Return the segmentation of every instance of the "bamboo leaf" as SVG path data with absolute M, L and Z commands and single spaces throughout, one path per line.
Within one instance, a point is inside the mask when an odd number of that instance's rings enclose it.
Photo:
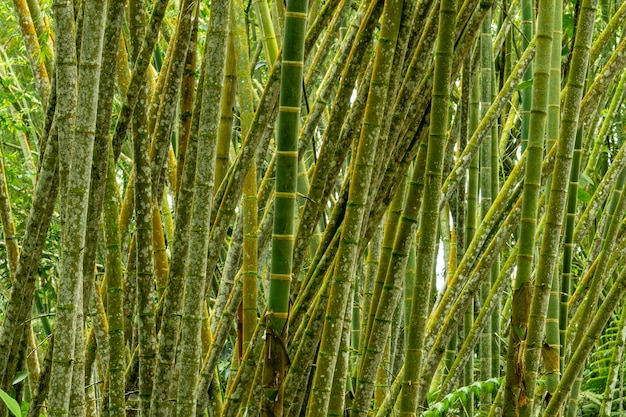
M 533 83 L 533 80 L 531 79 L 520 83 L 515 89 L 515 91 L 520 91 L 525 90 L 531 87 Z
M 13 381 L 13 385 L 15 385 L 24 380 L 29 374 L 30 373 L 26 371 L 22 371 L 17 373 L 14 380 Z
M 4 390 L 0 389 L 0 397 L 14 416 L 18 417 L 22 416 L 20 407 L 16 400 L 9 396 Z

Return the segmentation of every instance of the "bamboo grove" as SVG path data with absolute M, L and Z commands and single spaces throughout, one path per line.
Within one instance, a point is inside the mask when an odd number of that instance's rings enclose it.
M 215 0 L 14 0 L 0 3 L 0 221 L 0 416 L 37 417 L 233 417 L 592 416 L 626 416 L 626 192 L 626 3 L 620 0 Z

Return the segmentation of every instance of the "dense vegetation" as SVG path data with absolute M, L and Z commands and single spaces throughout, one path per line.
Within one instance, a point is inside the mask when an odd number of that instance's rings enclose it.
M 194 0 L 14 0 L 0 3 L 0 221 L 0 416 L 269 416 L 567 416 L 624 415 L 626 319 L 626 117 L 626 3 L 620 0 L 221 0 L 202 2 Z

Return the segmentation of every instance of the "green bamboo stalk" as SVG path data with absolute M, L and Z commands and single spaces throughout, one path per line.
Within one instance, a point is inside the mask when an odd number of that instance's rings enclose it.
M 572 168 L 568 192 L 568 202 L 566 219 L 561 277 L 561 289 L 559 319 L 560 349 L 560 368 L 564 370 L 564 356 L 566 341 L 566 333 L 569 321 L 569 303 L 571 291 L 572 262 L 574 246 L 573 242 L 574 234 L 574 225 L 575 221 L 577 204 L 578 180 L 581 156 L 582 134 L 580 129 L 577 134 L 572 164 Z
M 424 193 L 425 198 L 422 206 L 419 230 L 416 275 L 411 316 L 417 319 L 414 326 L 410 327 L 407 337 L 409 341 L 406 354 L 406 361 L 400 398 L 401 416 L 414 416 L 421 399 L 417 398 L 419 383 L 419 374 L 422 362 L 424 339 L 428 303 L 422 298 L 430 291 L 419 291 L 423 281 L 427 289 L 430 283 L 435 258 L 436 228 L 438 223 L 439 205 L 441 199 L 442 163 L 448 126 L 448 114 L 453 47 L 455 36 L 454 29 L 456 21 L 456 0 L 442 0 L 439 13 L 439 21 L 447 23 L 438 25 L 437 43 L 435 57 L 435 66 L 432 95 L 432 113 L 438 116 L 431 121 L 426 164 L 426 177 Z
M 551 283 L 554 276 L 567 197 L 567 187 L 569 183 L 572 158 L 578 123 L 578 117 L 594 25 L 597 6 L 597 0 L 587 0 L 582 3 L 572 61 L 564 102 L 562 122 L 557 145 L 557 153 L 547 212 L 546 230 L 543 236 L 533 295 L 530 308 L 530 316 L 524 361 L 526 371 L 525 380 L 527 402 L 520 413 L 527 416 L 532 415 L 534 404 L 534 390 L 541 351 L 543 343 L 545 320 L 550 294 Z
M 352 345 L 352 349 L 356 349 L 357 359 L 362 353 L 361 349 L 365 339 L 360 335 L 365 335 L 366 331 L 363 327 L 367 325 L 367 317 L 373 294 L 374 285 L 378 268 L 380 264 L 379 259 L 382 252 L 383 236 L 383 225 L 380 224 L 373 239 L 369 243 L 367 249 L 366 267 L 365 278 L 363 283 L 362 296 L 360 306 L 361 317 L 359 320 L 361 324 L 359 332 L 353 340 Z
M 149 168 L 149 138 L 147 128 L 147 109 L 144 105 L 147 101 L 147 91 L 140 92 L 140 98 L 133 116 L 133 145 L 135 180 L 134 204 L 135 210 L 135 227 L 132 239 L 136 243 L 135 258 L 135 270 L 130 272 L 131 279 L 136 280 L 137 284 L 137 298 L 136 302 L 138 342 L 139 348 L 139 389 L 140 409 L 142 414 L 149 414 L 156 360 L 156 333 L 154 295 L 155 286 L 153 256 L 153 231 L 152 227 L 153 209 L 152 191 L 153 186 Z
M 180 109 L 179 133 L 177 144 L 177 172 L 176 177 L 177 181 L 176 185 L 170 184 L 170 187 L 174 188 L 174 193 L 177 201 L 181 186 L 189 138 L 191 131 L 194 99 L 195 83 L 195 76 L 197 53 L 198 25 L 199 21 L 199 7 L 196 6 L 193 27 L 190 38 L 190 42 L 187 53 L 181 88 L 180 101 L 179 105 Z
M 480 49 L 480 69 L 481 73 L 480 88 L 480 107 L 481 117 L 484 117 L 491 104 L 492 97 L 493 61 L 491 28 L 492 22 L 492 14 L 491 9 L 487 14 L 481 26 Z M 492 180 L 493 176 L 492 170 L 497 169 L 497 165 L 491 165 L 494 157 L 493 152 L 493 144 L 497 139 L 492 128 L 483 141 L 480 150 L 480 209 L 481 219 L 487 213 L 492 202 L 493 188 Z M 494 329 L 487 325 L 481 336 L 481 341 L 479 345 L 480 367 L 480 380 L 485 381 L 493 376 L 492 363 L 494 344 Z M 492 279 L 483 281 L 479 294 L 481 307 L 486 300 L 492 287 L 492 282 L 498 277 L 492 275 Z M 480 408 L 482 412 L 487 413 L 491 405 L 491 395 L 486 393 L 480 398 Z
M 66 186 L 68 191 L 65 197 L 66 201 L 64 217 L 62 274 L 63 280 L 58 296 L 56 323 L 57 342 L 54 353 L 51 374 L 51 392 L 48 409 L 51 415 L 84 414 L 84 388 L 80 382 L 84 375 L 84 365 L 82 307 L 82 268 L 92 157 L 96 123 L 98 88 L 98 78 L 100 70 L 104 17 L 103 3 L 88 3 L 84 19 L 83 37 L 81 41 L 81 61 L 78 70 L 78 84 L 82 87 L 77 91 L 76 72 L 76 45 L 71 5 L 56 3 L 55 32 L 57 36 L 57 55 L 58 62 L 57 87 L 64 90 L 63 96 L 57 96 L 57 125 L 60 147 L 73 147 Z M 70 395 L 74 400 L 77 407 L 70 407 Z M 57 34 L 64 32 L 64 37 Z M 72 384 L 75 388 L 70 392 Z
M 177 399 L 177 414 L 193 416 L 196 411 L 197 385 L 197 373 L 201 363 L 199 339 L 201 324 L 199 315 L 204 301 L 206 275 L 212 276 L 213 270 L 207 267 L 207 258 L 214 183 L 215 143 L 219 125 L 219 113 L 211 111 L 220 104 L 222 92 L 230 8 L 230 0 L 212 3 L 210 24 L 206 40 L 207 65 L 203 88 L 202 107 L 199 124 L 198 151 L 194 189 L 194 196 L 190 227 L 189 255 L 187 262 L 187 272 L 185 282 L 185 300 L 183 308 L 182 327 L 180 342 L 180 353 L 177 362 L 180 372 Z
M 491 315 L 491 331 L 494 336 L 491 342 L 492 348 L 492 353 L 491 357 L 492 363 L 491 367 L 492 371 L 491 377 L 500 377 L 500 363 L 501 349 L 499 337 L 501 333 L 500 319 L 501 301 L 502 300 L 498 299 L 496 309 Z M 499 122 L 492 127 L 491 137 L 492 135 L 491 148 L 491 189 L 492 196 L 497 196 L 500 189 L 500 172 L 501 160 L 498 152 L 499 148 L 498 139 L 500 135 L 500 129 Z M 493 263 L 491 274 L 491 285 L 494 286 L 500 274 L 500 255 L 496 255 Z M 497 80 L 494 61 L 492 60 L 491 103 L 497 98 Z M 492 399 L 496 396 L 492 394 Z
M 542 163 L 544 148 L 543 142 L 548 101 L 548 94 L 554 15 L 554 0 L 540 2 L 537 32 L 537 53 L 533 77 L 531 113 L 529 131 L 528 154 L 524 182 L 524 192 L 520 232 L 520 247 L 518 255 L 517 272 L 513 290 L 511 325 L 507 352 L 506 383 L 503 401 L 504 405 L 504 416 L 518 416 L 519 408 L 527 402 L 533 403 L 534 390 L 529 399 L 522 385 L 525 376 L 516 371 L 520 367 L 522 347 L 528 336 L 528 317 L 530 312 L 531 292 L 531 281 L 535 241 L 534 237 L 536 227 Z
M 521 38 L 522 36 L 522 48 L 525 52 L 534 35 L 535 8 L 531 0 L 520 0 L 522 27 Z M 529 130 L 531 111 L 533 89 L 527 88 L 522 91 L 522 110 L 521 108 L 522 120 L 521 136 L 522 144 L 522 151 L 524 151 L 527 145 L 529 137 Z M 529 81 L 533 79 L 533 69 L 532 62 L 524 74 L 523 81 Z
M 191 0 L 181 2 L 179 13 L 179 18 L 177 22 L 176 31 L 170 41 L 171 46 L 168 50 L 169 65 L 165 76 L 159 78 L 154 95 L 161 94 L 156 115 L 154 129 L 148 129 L 151 134 L 150 158 L 152 177 L 152 195 L 156 197 L 161 195 L 162 189 L 166 179 L 162 177 L 163 168 L 167 162 L 172 127 L 174 123 L 189 43 L 194 24 L 194 11 L 198 3 Z M 162 78 L 163 88 L 159 89 Z
M 404 178 L 402 183 L 392 201 L 389 207 L 387 214 L 381 248 L 381 251 L 375 278 L 373 285 L 373 291 L 368 310 L 369 312 L 364 330 L 364 342 L 361 349 L 365 349 L 366 345 L 368 341 L 375 318 L 379 303 L 380 298 L 388 271 L 389 264 L 391 259 L 393 247 L 404 203 L 406 191 L 406 178 Z
M 98 94 L 98 105 L 94 143 L 94 157 L 91 172 L 91 182 L 89 190 L 89 198 L 86 231 L 86 243 L 84 251 L 83 266 L 84 275 L 83 280 L 83 297 L 86 302 L 84 306 L 84 313 L 89 315 L 89 303 L 93 298 L 96 286 L 94 275 L 98 241 L 101 227 L 101 219 L 104 201 L 105 187 L 108 169 L 108 158 L 102 155 L 108 155 L 110 144 L 110 125 L 112 110 L 113 97 L 115 90 L 115 75 L 117 64 L 117 51 L 113 48 L 105 48 L 102 52 L 102 64 L 100 72 L 100 86 Z M 108 5 L 106 27 L 105 25 L 103 45 L 119 44 L 122 24 L 124 1 L 112 1 Z
M 388 260 L 386 264 L 386 271 L 383 275 L 384 281 L 375 314 L 372 320 L 372 326 L 359 367 L 357 387 L 362 386 L 367 387 L 371 382 L 369 373 L 375 371 L 377 367 L 385 367 L 385 364 L 378 365 L 385 350 L 391 350 L 391 346 L 386 347 L 385 339 L 390 337 L 390 328 L 402 286 L 402 282 L 406 279 L 407 267 L 411 254 L 415 255 L 415 233 L 420 208 L 423 203 L 423 195 L 427 152 L 424 143 L 420 148 L 412 175 L 408 185 L 406 200 Z M 405 295 L 404 304 L 406 309 L 405 314 L 411 319 L 407 321 L 407 333 L 410 333 L 411 323 L 416 321 L 413 315 L 413 300 L 417 293 L 414 289 L 416 285 L 415 258 L 412 267 L 414 276 L 410 287 L 405 288 L 405 294 L 410 295 L 410 302 Z M 399 192 L 401 196 L 397 205 L 401 204 L 404 199 L 403 185 L 406 180 L 404 180 Z M 410 342 L 406 337 L 406 341 L 400 349 L 406 352 Z M 382 397 L 378 406 L 382 405 Z M 357 394 L 361 391 L 357 388 Z
M 138 346 L 138 371 L 137 388 L 139 392 L 139 408 L 143 414 L 149 414 L 156 360 L 156 327 L 155 323 L 154 288 L 153 244 L 152 235 L 153 182 L 150 170 L 149 149 L 150 144 L 149 129 L 149 95 L 148 86 L 144 85 L 139 91 L 137 105 L 131 117 L 133 145 L 134 196 L 133 203 L 136 225 L 132 236 L 129 257 L 132 261 L 127 267 L 127 281 L 136 288 L 136 292 L 126 296 L 125 307 L 131 304 L 130 310 L 135 313 L 137 330 L 131 348 Z M 134 1 L 129 4 L 129 11 L 133 24 L 131 31 L 132 57 L 137 58 L 145 30 L 146 8 L 141 2 Z
M 228 46 L 226 56 L 226 62 L 224 84 L 224 95 L 223 93 L 220 109 L 220 123 L 218 135 L 218 142 L 216 150 L 216 168 L 215 181 L 218 188 L 225 177 L 228 169 L 231 140 L 234 116 L 233 111 L 235 103 L 237 88 L 237 61 L 238 55 L 235 54 L 235 45 L 234 34 L 231 32 L 228 39 Z
M 107 316 L 109 327 L 109 341 L 110 353 L 109 368 L 105 376 L 108 380 L 109 391 L 108 408 L 111 417 L 125 416 L 125 389 L 124 385 L 125 357 L 123 301 L 123 277 L 121 255 L 121 247 L 118 222 L 119 198 L 115 176 L 112 151 L 110 150 L 108 172 L 104 200 L 104 233 L 106 252 L 106 268 Z
M 481 213 L 483 219 L 485 216 L 485 212 L 479 213 L 479 199 L 480 155 L 481 151 L 479 150 L 479 154 L 475 155 L 472 160 L 468 169 L 467 204 L 465 227 L 466 251 L 476 234 L 476 229 L 479 222 L 478 217 Z M 477 73 L 470 69 L 479 62 L 478 58 L 474 65 L 469 54 L 465 61 L 463 71 L 464 79 L 462 80 L 471 84 L 471 89 L 469 105 L 469 133 L 472 134 L 476 131 L 481 110 L 481 86 L 482 78 L 472 77 L 470 73 Z M 474 319 L 476 299 L 469 304 L 464 314 L 463 325 L 463 333 L 459 335 L 465 339 L 469 338 L 471 329 L 474 325 Z M 464 366 L 463 373 L 463 378 L 462 382 L 464 386 L 471 385 L 474 381 L 474 371 L 475 359 L 472 355 Z M 472 395 L 468 402 L 468 407 L 471 413 L 474 408 L 474 399 Z M 482 342 L 489 343 L 488 339 Z M 485 139 L 490 138 L 487 135 Z M 481 143 L 481 150 L 483 146 Z
M 242 332 L 243 346 L 243 352 L 247 349 L 257 323 L 257 282 L 258 260 L 257 223 L 257 191 L 256 164 L 253 160 L 247 174 L 244 185 L 243 194 L 243 296 L 242 304 L 243 314 L 243 328 Z M 243 17 L 244 6 L 241 0 L 234 0 L 231 6 L 231 20 L 233 29 L 234 51 L 236 58 L 236 72 L 238 83 L 238 95 L 241 112 L 240 116 L 242 137 L 246 136 L 250 130 L 253 120 L 253 111 L 252 87 L 249 69 L 248 44 Z
M 262 414 L 281 416 L 283 412 L 283 400 L 286 359 L 285 351 L 282 346 L 287 340 L 287 320 L 289 308 L 289 292 L 292 270 L 292 256 L 293 250 L 295 198 L 297 175 L 297 154 L 303 70 L 303 49 L 307 15 L 307 0 L 288 0 L 285 25 L 285 47 L 282 57 L 282 68 L 280 86 L 280 105 L 278 121 L 275 194 L 274 199 L 275 212 L 272 239 L 271 275 L 268 298 L 268 310 L 266 318 L 267 332 L 263 378 L 264 392 Z
M 260 26 L 263 46 L 265 50 L 265 54 L 270 65 L 274 63 L 278 55 L 279 50 L 277 40 L 274 29 L 267 0 L 255 0 L 254 3 L 256 14 L 261 24 Z
M 349 338 L 352 325 L 351 321 L 352 311 L 352 299 L 346 303 L 346 307 L 344 315 L 343 325 L 336 368 L 330 390 L 331 391 L 328 410 L 328 416 L 337 417 L 341 417 L 345 415 L 345 396 L 347 378 L 349 373 L 349 353 L 350 343 Z
M 546 377 L 547 392 L 553 393 L 556 388 L 560 374 L 560 366 L 556 358 L 559 354 L 561 345 L 559 329 L 560 297 L 561 280 L 558 268 L 554 265 L 552 282 L 545 326 L 546 342 L 543 346 L 542 353 Z M 549 92 L 546 137 L 546 146 L 549 151 L 554 145 L 559 137 L 560 123 L 561 60 L 563 0 L 556 0 L 554 10 L 555 14 L 554 19 L 553 37 Z M 552 177 L 549 177 L 546 186 L 547 205 L 549 205 L 549 200 Z M 549 227 L 548 230 L 554 230 Z
M 333 374 L 338 350 L 339 334 L 343 317 L 335 315 L 347 304 L 350 286 L 353 279 L 354 264 L 357 256 L 358 243 L 369 190 L 368 183 L 371 176 L 376 157 L 377 141 L 384 115 L 384 105 L 387 95 L 393 54 L 395 49 L 403 2 L 386 3 L 383 12 L 383 20 L 364 117 L 364 125 L 361 131 L 356 158 L 353 163 L 352 180 L 350 185 L 348 201 L 332 282 L 317 366 L 307 412 L 309 416 L 324 415 L 327 411 L 329 396 L 327 382 Z M 360 414 L 367 411 L 372 393 L 374 378 L 367 374 L 368 383 L 362 386 L 357 384 L 356 397 L 352 405 L 353 413 Z M 367 373 L 375 372 L 380 359 L 379 355 L 378 359 Z
M 177 343 L 182 312 L 185 266 L 189 245 L 189 223 L 193 198 L 193 184 L 195 176 L 198 144 L 196 139 L 199 126 L 199 115 L 202 99 L 201 92 L 194 97 L 193 115 L 189 141 L 186 151 L 186 159 L 177 200 L 176 221 L 173 241 L 171 245 L 171 259 L 168 281 L 168 286 L 163 303 L 163 316 L 159 338 L 159 346 L 151 409 L 153 417 L 168 417 L 172 406 L 170 389 L 171 391 Z M 204 75 L 200 75 L 199 85 L 203 84 Z

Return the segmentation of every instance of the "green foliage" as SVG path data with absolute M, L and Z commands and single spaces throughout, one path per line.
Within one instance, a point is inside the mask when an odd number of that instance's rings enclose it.
M 502 379 L 500 378 L 493 378 L 483 381 L 477 381 L 468 386 L 465 386 L 458 389 L 445 396 L 441 401 L 433 404 L 422 414 L 425 417 L 440 417 L 447 416 L 450 410 L 460 405 L 464 407 L 468 405 L 468 401 L 472 394 L 478 397 L 486 393 L 495 393 L 499 389 Z
M 14 416 L 18 417 L 22 417 L 22 411 L 17 401 L 4 391 L 0 388 L 0 398 L 6 405 L 9 410 Z

